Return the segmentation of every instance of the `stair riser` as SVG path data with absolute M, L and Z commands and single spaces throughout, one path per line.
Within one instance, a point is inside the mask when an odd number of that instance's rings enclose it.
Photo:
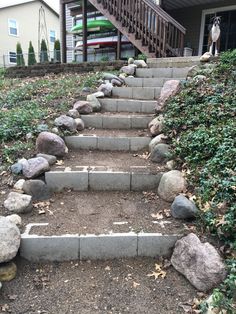
M 68 148 L 77 150 L 84 149 L 88 150 L 115 151 L 137 151 L 148 148 L 149 142 L 150 144 L 151 138 L 149 137 L 104 137 L 93 135 L 85 136 L 87 135 L 81 135 L 79 136 L 70 136 L 65 138 L 65 141 Z
M 106 171 L 86 170 L 86 169 L 81 171 L 55 172 L 47 172 L 45 175 L 45 180 L 47 185 L 51 190 L 55 192 L 59 192 L 66 188 L 72 189 L 78 191 L 137 191 L 152 190 L 157 189 L 162 175 L 161 173 L 157 174 L 146 173 L 138 172 L 121 172 Z
M 174 67 L 178 68 L 191 67 L 194 65 L 199 65 L 201 64 L 199 55 L 194 57 L 185 57 L 165 58 L 149 58 L 147 59 L 147 63 L 150 68 L 157 68 Z
M 171 79 L 172 78 L 129 78 L 129 77 L 125 79 L 125 82 L 128 87 L 160 87 L 162 88 L 165 82 Z M 183 78 L 175 78 L 179 80 L 185 79 Z
M 127 99 L 116 99 L 108 98 L 106 99 L 99 99 L 103 111 L 111 112 L 115 112 L 144 113 L 155 113 L 155 107 L 157 103 L 156 101 L 146 101 Z
M 187 75 L 190 69 L 189 67 L 185 68 L 140 68 L 136 69 L 136 77 L 141 78 L 170 78 L 168 79 L 186 78 Z
M 155 87 L 157 88 L 151 87 L 144 87 L 146 88 L 138 87 L 114 87 L 112 91 L 112 96 L 115 97 L 124 98 L 135 99 L 150 100 L 157 99 L 159 96 L 161 91 L 161 87 Z
M 134 117 L 126 116 L 108 116 L 91 115 L 87 116 L 82 116 L 82 120 L 83 120 L 85 124 L 85 128 L 92 127 L 99 129 L 144 129 L 148 127 L 149 122 L 151 122 L 153 118 L 152 116 L 132 116 Z

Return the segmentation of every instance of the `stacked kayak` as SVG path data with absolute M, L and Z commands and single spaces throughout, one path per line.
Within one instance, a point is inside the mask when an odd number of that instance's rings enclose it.
M 115 28 L 111 22 L 107 20 L 101 19 L 100 20 L 96 20 L 88 21 L 87 24 L 87 28 L 88 34 L 93 33 L 97 33 L 110 31 L 114 31 L 115 29 Z M 83 23 L 80 23 L 71 28 L 71 33 L 81 35 L 83 34 Z
M 109 36 L 111 37 L 99 38 L 89 39 L 87 42 L 87 46 L 94 49 L 99 48 L 101 48 L 113 46 L 113 47 L 117 45 L 118 40 L 118 36 Z M 83 41 L 78 41 L 75 48 L 77 50 L 82 50 L 83 46 Z M 124 43 L 128 44 L 129 42 L 129 40 L 124 36 L 122 36 L 121 42 Z

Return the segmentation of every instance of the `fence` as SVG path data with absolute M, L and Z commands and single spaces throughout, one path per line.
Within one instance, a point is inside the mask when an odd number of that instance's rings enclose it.
M 43 51 L 39 53 L 31 54 L 26 53 L 18 54 L 14 52 L 12 52 L 5 54 L 0 55 L 0 67 L 4 67 L 5 68 L 18 65 L 25 65 L 37 63 L 42 63 L 51 62 L 56 63 L 61 62 L 61 51 L 59 50 L 55 50 L 51 51 Z M 28 63 L 32 61 L 33 57 L 34 56 L 35 56 L 35 61 L 32 63 Z

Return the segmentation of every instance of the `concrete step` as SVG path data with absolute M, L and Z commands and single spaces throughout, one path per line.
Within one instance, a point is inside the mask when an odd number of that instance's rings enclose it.
M 175 79 L 180 78 L 185 79 L 187 75 L 190 68 L 191 67 L 184 67 L 178 68 L 174 67 L 162 68 L 157 68 L 151 67 L 153 68 L 140 68 L 136 69 L 136 77 L 141 78 L 164 78 Z
M 125 151 L 138 151 L 144 149 L 148 149 L 148 146 L 151 140 L 151 138 L 147 136 L 118 136 L 105 136 L 93 134 L 81 134 L 78 136 L 71 136 L 65 137 L 65 141 L 68 148 L 78 150 L 82 149 L 91 150 Z
M 150 68 L 166 68 L 170 67 L 174 68 L 175 67 L 177 68 L 190 67 L 194 65 L 198 65 L 202 62 L 200 62 L 200 57 L 198 56 L 193 56 L 191 57 L 185 57 L 165 58 L 149 58 L 147 59 L 147 63 Z
M 140 113 L 155 113 L 155 107 L 157 103 L 156 101 L 152 100 L 144 100 L 124 99 L 118 98 L 120 99 L 110 98 L 103 98 L 99 99 L 98 99 L 102 107 L 102 111 L 109 112 L 119 112 Z
M 112 94 L 113 97 L 125 98 L 132 99 L 150 100 L 157 99 L 159 96 L 161 91 L 161 87 L 113 87 Z M 141 69 L 144 70 L 148 70 L 146 69 Z
M 138 115 L 140 114 L 132 115 L 127 115 L 127 113 L 123 113 L 125 114 L 100 114 L 86 115 L 82 115 L 81 117 L 85 124 L 86 129 L 87 128 L 91 127 L 101 129 L 144 129 L 148 127 L 149 122 L 151 122 L 153 118 L 153 115 Z

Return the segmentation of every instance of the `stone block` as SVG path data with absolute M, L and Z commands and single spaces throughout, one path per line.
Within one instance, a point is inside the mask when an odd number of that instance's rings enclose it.
M 136 77 L 145 78 L 152 78 L 153 76 L 152 69 L 148 68 L 137 68 L 136 71 Z
M 149 137 L 131 137 L 130 140 L 130 151 L 137 151 L 147 148 L 148 150 L 148 146 L 151 140 L 151 138 Z
M 131 127 L 131 120 L 130 116 L 120 115 L 116 115 L 114 116 L 103 116 L 103 128 L 106 129 L 130 129 Z
M 83 120 L 85 124 L 85 128 L 91 127 L 98 128 L 102 128 L 103 124 L 103 116 L 101 115 L 81 115 L 81 119 Z
M 163 78 L 143 78 L 143 87 L 161 87 L 163 86 L 164 80 Z
M 151 101 L 142 101 L 141 104 L 141 112 L 144 113 L 155 113 L 155 108 L 157 104 L 157 102 L 153 100 Z
M 153 174 L 148 172 L 149 171 L 137 172 L 136 171 L 131 173 L 131 190 L 134 191 L 139 191 L 152 190 L 157 189 L 161 179 L 162 173 Z
M 190 69 L 189 67 L 184 67 L 186 68 L 173 68 L 173 78 L 186 78 L 187 75 Z
M 136 100 L 130 99 L 125 99 L 123 100 L 117 100 L 117 111 L 120 112 L 140 112 L 141 110 L 141 102 Z
M 130 172 L 126 172 L 100 171 L 90 171 L 89 174 L 89 188 L 90 190 L 99 191 L 130 191 L 130 182 L 131 176 Z
M 113 97 L 126 98 L 132 98 L 132 87 L 113 87 L 112 91 L 112 95 Z
M 129 86 L 130 87 L 142 87 L 143 85 L 143 79 L 141 78 L 131 78 L 127 77 L 126 79 L 125 77 L 125 84 Z
M 90 135 L 82 134 L 84 135 L 75 136 L 71 136 L 65 137 L 65 141 L 68 148 L 75 149 L 88 149 L 86 150 L 93 149 L 97 149 L 97 145 L 98 139 L 96 135 Z
M 148 124 L 152 121 L 153 117 L 151 116 L 143 116 L 145 115 L 141 116 L 142 115 L 138 116 L 132 116 L 131 119 L 131 128 L 134 129 L 143 129 L 141 128 L 145 129 L 148 128 Z
M 97 145 L 98 150 L 106 150 L 115 151 L 113 150 L 122 151 L 129 151 L 129 138 L 125 137 L 98 137 L 98 147 Z
M 155 98 L 155 88 L 151 87 L 133 87 L 132 93 L 133 99 L 138 99 L 151 100 Z
M 109 98 L 105 98 L 107 99 L 98 99 L 101 105 L 102 110 L 105 111 L 112 112 L 116 112 L 117 110 L 117 100 L 115 99 Z
M 152 70 L 152 77 L 158 78 L 162 77 L 160 78 L 170 78 L 172 77 L 173 69 L 171 68 L 154 68 L 150 69 Z

